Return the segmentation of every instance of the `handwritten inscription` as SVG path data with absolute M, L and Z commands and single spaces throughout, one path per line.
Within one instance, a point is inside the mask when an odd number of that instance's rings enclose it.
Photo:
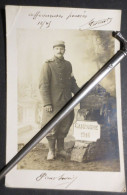
M 86 19 L 87 17 L 86 11 L 85 10 L 83 14 L 76 14 L 72 12 L 66 17 L 66 21 L 67 20 L 71 18 L 81 18 L 79 19 L 83 18 Z
M 49 175 L 45 172 L 43 173 L 41 173 L 36 179 L 37 182 L 45 180 L 52 181 L 57 181 L 57 186 L 63 186 L 67 189 L 77 178 L 77 176 L 71 175 L 72 176 L 67 176 L 64 174 L 62 174 L 58 176 L 53 176 Z
M 47 14 L 49 13 L 45 14 L 41 13 L 41 11 L 38 11 L 34 13 L 29 13 L 28 16 L 32 18 L 32 20 L 36 21 L 37 27 L 38 25 L 40 29 L 45 28 L 47 29 L 50 28 L 51 24 L 53 19 L 62 19 L 64 16 L 60 14 L 55 13 L 57 14 Z
M 64 20 L 64 22 L 66 22 L 70 20 L 71 19 L 78 19 L 85 18 L 83 19 L 87 18 L 87 15 L 85 10 L 84 9 L 82 13 L 78 13 L 76 12 L 75 14 L 75 11 L 73 11 L 65 15 L 60 14 L 56 13 L 53 14 L 43 13 L 41 11 L 37 11 L 34 13 L 29 13 L 28 16 L 32 18 L 32 20 L 36 21 L 37 27 L 38 25 L 40 29 L 45 28 L 50 28 L 52 23 L 52 21 L 53 23 L 56 18 L 59 23 L 60 20 Z
M 61 14 L 56 14 L 58 13 L 54 14 L 43 14 L 39 11 L 38 11 L 34 13 L 29 13 L 28 16 L 32 17 L 33 20 L 36 20 L 41 18 L 45 19 L 46 18 L 51 18 L 49 19 L 54 18 L 60 19 L 65 18 L 67 20 L 71 18 L 87 18 L 86 10 L 85 12 L 84 10 L 82 14 L 76 13 L 72 12 L 74 11 L 70 12 L 67 16 L 65 16 Z
M 39 10 L 35 12 L 31 13 L 28 14 L 29 18 L 30 16 L 32 20 L 36 22 L 37 26 L 39 26 L 40 29 L 45 28 L 50 28 L 53 22 L 58 21 L 56 22 L 60 22 L 62 21 L 66 23 L 67 22 L 71 20 L 71 21 L 73 20 L 77 22 L 78 25 L 78 21 L 84 21 L 85 23 L 78 27 L 80 31 L 81 30 L 90 29 L 90 30 L 99 28 L 100 27 L 107 25 L 110 23 L 111 23 L 112 19 L 113 18 L 109 17 L 102 19 L 97 20 L 94 18 L 88 20 L 88 18 L 89 18 L 87 13 L 86 10 L 82 10 L 82 12 L 78 12 L 77 8 L 76 10 L 72 10 L 71 12 L 67 14 L 57 13 L 57 11 L 56 9 L 56 13 L 46 13 L 42 11 Z
M 111 24 L 112 18 L 107 18 L 99 20 L 95 20 L 95 18 L 93 18 L 93 19 L 79 27 L 80 30 L 89 29 L 93 29 L 101 27 L 109 24 L 110 22 Z
M 40 29 L 44 27 L 47 28 L 49 28 L 51 24 L 52 21 L 40 21 L 36 24 L 40 27 Z
M 48 18 L 52 19 L 50 18 L 63 18 L 64 16 L 60 14 L 55 13 L 57 14 L 43 14 L 39 11 L 36 11 L 38 12 L 28 14 L 28 16 L 32 17 L 33 20 L 36 20 L 41 18 L 45 19 Z

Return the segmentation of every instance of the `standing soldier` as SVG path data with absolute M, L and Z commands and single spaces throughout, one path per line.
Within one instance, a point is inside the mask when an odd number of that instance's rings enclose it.
M 72 93 L 75 94 L 79 89 L 79 88 L 76 83 L 75 79 L 72 73 L 72 67 L 70 62 L 64 59 L 65 48 L 65 44 L 64 41 L 58 41 L 54 43 L 53 47 L 54 57 L 51 59 L 46 61 L 43 65 L 42 71 L 41 73 L 39 87 L 43 102 L 43 116 L 42 123 L 43 127 L 60 109 L 72 98 Z M 73 111 L 63 120 L 54 128 L 49 132 L 47 136 L 49 149 L 47 160 L 53 160 L 55 157 L 55 144 L 57 140 L 57 155 L 65 157 L 67 156 L 66 152 L 64 149 L 64 139 L 68 133 L 74 119 L 74 111 Z

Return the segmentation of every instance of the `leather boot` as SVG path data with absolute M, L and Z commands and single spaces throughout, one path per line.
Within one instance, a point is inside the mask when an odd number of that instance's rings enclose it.
M 53 139 L 48 139 L 48 141 L 49 151 L 47 156 L 47 160 L 54 160 L 55 158 L 55 141 L 57 140 Z
M 59 138 L 61 139 L 57 139 L 57 155 L 60 156 L 64 157 L 65 158 L 68 156 L 66 151 L 64 149 L 64 138 Z

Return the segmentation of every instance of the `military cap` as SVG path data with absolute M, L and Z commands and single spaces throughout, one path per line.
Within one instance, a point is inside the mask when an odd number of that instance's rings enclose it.
M 65 42 L 63 41 L 55 41 L 53 44 L 53 48 L 59 46 L 61 46 L 65 48 Z

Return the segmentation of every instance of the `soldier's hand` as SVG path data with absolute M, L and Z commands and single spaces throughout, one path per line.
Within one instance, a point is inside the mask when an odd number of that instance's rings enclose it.
M 48 105 L 44 107 L 47 112 L 52 112 L 53 110 L 52 105 Z

